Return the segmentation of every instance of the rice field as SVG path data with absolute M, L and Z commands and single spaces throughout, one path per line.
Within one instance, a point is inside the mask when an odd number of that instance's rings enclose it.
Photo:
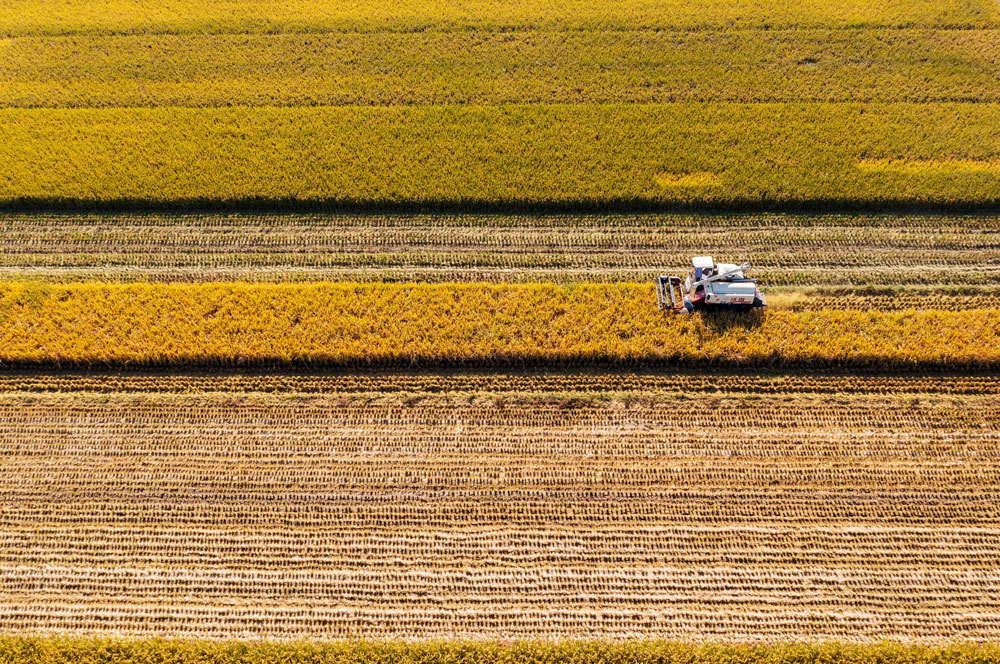
M 0 185 L 0 209 L 165 209 L 300 210 L 306 209 L 479 211 L 504 209 L 547 210 L 767 209 L 782 205 L 798 210 L 899 208 L 986 211 L 1000 202 L 1000 176 L 988 169 L 875 170 L 862 167 L 871 159 L 930 160 L 948 165 L 1000 160 L 1000 105 L 984 103 L 856 104 L 692 102 L 671 104 L 581 104 L 180 108 L 0 108 L 0 159 L 6 166 Z M 710 172 L 718 181 L 696 178 L 682 186 L 663 186 L 666 177 Z
M 6 0 L 0 19 L 0 664 L 993 664 L 1000 659 L 1000 9 L 995 0 L 723 0 L 316 2 L 297 0 Z M 695 255 L 750 262 L 770 305 L 764 313 L 680 316 L 656 311 L 652 278 L 686 273 Z
M 622 211 L 721 208 L 736 210 L 932 209 L 947 206 L 967 211 L 995 210 L 1000 193 L 998 132 L 1000 13 L 994 0 L 839 2 L 633 0 L 608 6 L 571 0 L 518 3 L 516 9 L 493 0 L 420 2 L 392 8 L 379 4 L 244 0 L 234 12 L 203 0 L 174 1 L 155 8 L 123 0 L 53 4 L 50 0 L 17 0 L 0 20 L 0 135 L 0 210 L 27 211 L 61 209 L 299 211 L 304 208 L 475 211 L 493 209 Z
M 834 306 L 848 297 L 851 308 L 986 308 L 995 306 L 1000 276 L 1000 217 L 991 216 L 891 215 L 688 214 L 482 215 L 291 214 L 269 215 L 172 215 L 148 214 L 0 215 L 0 277 L 9 281 L 205 282 L 209 281 L 290 282 L 306 281 L 551 283 L 646 282 L 659 273 L 681 274 L 689 269 L 690 257 L 711 248 L 718 254 L 745 256 L 770 291 L 812 292 L 811 298 L 784 298 L 789 306 Z M 816 291 L 845 290 L 836 297 L 818 298 Z
M 987 664 L 996 658 L 995 646 L 966 644 L 941 647 L 905 646 L 894 644 L 862 645 L 843 644 L 748 646 L 744 645 L 716 645 L 704 646 L 651 640 L 640 643 L 610 643 L 591 640 L 568 643 L 528 642 L 510 644 L 471 642 L 386 643 L 366 641 L 323 643 L 247 643 L 196 641 L 175 642 L 160 640 L 117 640 L 73 638 L 15 638 L 0 638 L 0 656 L 6 661 L 17 661 L 34 664 L 87 661 L 99 664 L 125 664 L 152 660 L 172 664 L 191 662 L 224 664 L 250 662 L 295 661 L 319 664 L 331 662 L 385 662 L 451 664 L 473 661 L 489 664 L 518 661 L 528 662 L 543 661 L 564 664 L 586 661 L 614 664 L 644 664 L 653 662 L 707 664 L 735 664 L 739 662 L 765 662 L 769 664 L 791 664 L 795 662 L 831 662 L 843 664 L 877 661 L 893 664 L 940 661 L 952 661 L 964 664 Z
M 5 66 L 0 72 L 0 108 L 204 107 L 247 106 L 341 106 L 475 104 L 596 104 L 700 102 L 1000 102 L 1000 84 L 994 74 L 1000 62 L 999 29 L 930 29 L 922 27 L 890 30 L 884 28 L 737 30 L 547 30 L 283 33 L 114 34 L 91 37 L 36 35 L 0 40 Z M 61 65 L 71 58 L 72 70 Z
M 408 366 L 539 367 L 592 366 L 709 366 L 922 369 L 994 369 L 1000 365 L 1000 311 L 993 309 L 885 312 L 832 309 L 754 313 L 716 312 L 672 317 L 657 310 L 651 284 L 516 285 L 315 283 L 311 284 L 91 284 L 49 285 L 22 283 L 0 284 L 0 359 L 7 366 L 107 365 L 112 366 L 302 366 L 321 367 Z
M 619 638 L 654 633 L 669 639 L 898 640 L 996 639 L 1000 626 L 996 575 L 998 402 L 994 393 L 956 398 L 927 393 L 904 397 L 868 394 L 713 397 L 688 410 L 689 396 L 637 391 L 591 402 L 572 392 L 563 403 L 528 394 L 492 402 L 482 394 L 444 393 L 423 402 L 378 403 L 361 392 L 351 400 L 327 394 L 6 394 L 0 402 L 5 467 L 0 505 L 3 593 L 0 626 L 6 630 L 214 638 L 442 638 Z
M 452 0 L 429 0 L 401 5 L 388 5 L 372 0 L 348 3 L 313 3 L 302 0 L 244 0 L 231 9 L 205 0 L 173 0 L 152 7 L 136 0 L 12 0 L 0 24 L 0 34 L 10 36 L 31 34 L 92 36 L 105 34 L 192 33 L 398 32 L 466 30 L 497 31 L 539 28 L 580 32 L 602 27 L 624 30 L 659 29 L 688 30 L 741 27 L 751 29 L 825 27 L 839 28 L 862 27 L 988 28 L 1000 26 L 1000 10 L 988 0 L 847 0 L 836 4 L 815 0 L 792 3 L 785 0 L 748 0 L 699 2 L 695 0 L 630 0 L 614 5 L 585 3 L 579 0 L 529 1 L 511 6 L 499 0 L 475 0 L 469 3 Z

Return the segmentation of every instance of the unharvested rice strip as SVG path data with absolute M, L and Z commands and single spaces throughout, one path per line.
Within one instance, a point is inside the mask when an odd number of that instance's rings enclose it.
M 5 164 L 0 206 L 7 211 L 95 210 L 364 211 L 618 211 L 719 210 L 996 212 L 1000 196 L 1000 179 L 991 173 L 967 169 L 963 164 L 997 162 L 995 146 L 1000 139 L 1000 105 L 975 103 L 785 103 L 680 102 L 660 104 L 551 104 L 180 108 L 176 107 L 75 109 L 0 108 L 0 158 Z M 919 163 L 946 155 L 953 159 L 926 172 L 873 172 L 862 167 L 873 158 Z M 712 186 L 670 186 L 671 180 L 707 172 Z M 569 145 L 574 159 L 564 158 Z
M 1000 310 L 873 312 L 826 310 L 815 312 L 768 311 L 759 316 L 671 316 L 653 308 L 653 284 L 513 285 L 454 284 L 440 285 L 332 283 L 298 284 L 62 284 L 0 283 L 0 360 L 11 366 L 262 366 L 367 367 L 377 366 L 562 367 L 676 367 L 680 366 L 854 368 L 913 371 L 975 369 L 987 371 L 1000 363 Z
M 994 375 L 947 374 L 933 375 L 900 375 L 830 374 L 791 372 L 768 375 L 718 372 L 696 374 L 681 372 L 658 373 L 606 372 L 593 373 L 423 372 L 377 372 L 325 373 L 232 371 L 151 373 L 135 372 L 49 372 L 8 370 L 0 373 L 0 400 L 6 392 L 134 394 L 145 393 L 272 393 L 366 395 L 371 399 L 407 393 L 409 398 L 424 402 L 435 395 L 454 393 L 486 393 L 517 399 L 520 393 L 544 398 L 545 393 L 557 393 L 563 403 L 571 403 L 572 398 L 583 400 L 592 393 L 630 393 L 622 396 L 638 399 L 658 393 L 701 392 L 764 394 L 926 394 L 987 395 L 1000 393 L 1000 379 Z
M 103 661 L 113 664 L 126 664 L 132 661 L 174 661 L 179 663 L 209 661 L 225 664 L 248 660 L 263 663 L 294 661 L 335 661 L 350 664 L 373 661 L 390 661 L 403 664 L 471 658 L 484 664 L 546 661 L 554 664 L 601 659 L 613 664 L 641 661 L 686 662 L 693 664 L 736 664 L 768 661 L 779 664 L 843 661 L 877 661 L 889 664 L 972 661 L 991 661 L 997 657 L 998 647 L 989 643 L 904 644 L 889 642 L 870 644 L 831 642 L 740 644 L 712 642 L 700 644 L 651 638 L 618 642 L 597 639 L 561 640 L 532 640 L 524 642 L 435 640 L 431 641 L 298 641 L 282 643 L 227 639 L 220 641 L 137 638 L 132 639 L 26 635 L 0 636 L 0 649 L 9 654 L 10 664 L 28 664 L 41 658 L 48 662 Z
M 91 267 L 67 268 L 49 266 L 0 268 L 0 280 L 40 282 L 190 283 L 209 282 L 291 283 L 326 281 L 421 283 L 434 284 L 464 282 L 499 284 L 522 283 L 554 283 L 559 284 L 641 282 L 646 283 L 665 269 L 659 263 L 639 269 L 579 267 L 487 268 L 432 267 L 416 265 L 404 267 L 318 268 L 289 266 L 260 268 L 211 266 L 178 268 L 150 268 L 138 266 L 97 268 Z M 1000 273 L 994 270 L 956 269 L 947 265 L 929 266 L 914 266 L 893 268 L 846 268 L 828 269 L 795 267 L 754 271 L 766 291 L 774 293 L 774 289 L 809 290 L 824 286 L 867 289 L 896 290 L 933 287 L 949 292 L 962 290 L 969 294 L 995 291 L 1000 282 Z M 888 311 L 904 310 L 911 307 L 958 311 L 979 306 L 994 308 L 994 301 L 964 303 L 960 300 L 927 301 L 914 304 L 896 303 L 891 294 L 883 296 L 881 309 Z M 859 308 L 872 303 L 860 302 L 857 306 L 841 300 L 837 307 Z

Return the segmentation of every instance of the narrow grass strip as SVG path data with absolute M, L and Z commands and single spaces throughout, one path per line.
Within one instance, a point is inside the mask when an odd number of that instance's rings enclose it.
M 694 365 L 904 368 L 989 368 L 1000 366 L 1000 310 L 887 312 L 839 310 L 773 311 L 760 315 L 674 315 L 657 312 L 651 284 L 588 284 L 576 286 L 455 284 L 427 285 L 333 283 L 295 284 L 96 284 L 52 285 L 23 283 L 0 284 L 0 361 L 7 365 L 105 365 L 232 366 L 236 365 L 377 366 L 471 366 Z
M 648 664 L 994 664 L 1000 660 L 1000 648 L 996 644 L 904 645 L 889 642 L 865 645 L 832 643 L 755 645 L 703 644 L 698 645 L 661 641 L 546 641 L 503 643 L 491 641 L 437 641 L 406 643 L 357 641 L 324 643 L 220 642 L 153 639 L 68 638 L 0 636 L 0 662 L 7 664 L 133 664 L 152 661 L 161 664 L 424 664 Z

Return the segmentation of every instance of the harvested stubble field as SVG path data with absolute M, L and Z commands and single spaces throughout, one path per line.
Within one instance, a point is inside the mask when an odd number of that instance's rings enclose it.
M 659 272 L 679 274 L 688 269 L 690 258 L 710 247 L 719 255 L 745 256 L 769 291 L 842 287 L 862 296 L 847 299 L 849 308 L 996 308 L 1000 276 L 1000 219 L 996 216 L 786 215 L 510 215 L 287 215 L 52 214 L 48 215 L 0 215 L 0 277 L 10 280 L 205 281 L 236 280 L 285 282 L 331 280 L 449 282 L 593 282 L 646 281 Z M 843 306 L 843 294 L 836 298 L 781 299 L 799 306 Z
M 1000 582 L 995 563 L 1000 540 L 999 404 L 996 395 L 842 395 L 716 396 L 690 410 L 690 396 L 640 392 L 607 398 L 578 391 L 561 404 L 529 394 L 499 399 L 480 393 L 446 393 L 414 400 L 411 396 L 200 393 L 192 395 L 5 394 L 0 400 L 5 471 L 0 492 L 0 629 L 192 637 L 621 637 L 654 634 L 669 638 L 910 640 L 995 639 L 1000 635 Z

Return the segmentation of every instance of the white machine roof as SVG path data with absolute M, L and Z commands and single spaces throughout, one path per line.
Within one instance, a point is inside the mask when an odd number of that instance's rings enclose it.
M 758 292 L 754 282 L 714 282 L 709 285 L 711 292 L 716 295 L 723 296 L 748 296 L 752 297 Z
M 697 256 L 692 258 L 693 267 L 705 269 L 714 268 L 714 259 L 710 256 Z

